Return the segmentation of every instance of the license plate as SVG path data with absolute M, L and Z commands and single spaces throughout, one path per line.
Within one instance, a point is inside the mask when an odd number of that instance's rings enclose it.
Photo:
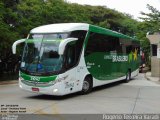
M 33 91 L 39 92 L 39 88 L 32 88 L 32 92 Z

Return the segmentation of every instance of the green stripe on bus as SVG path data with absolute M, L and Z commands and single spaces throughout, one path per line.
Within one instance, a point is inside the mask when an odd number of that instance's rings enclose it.
M 32 77 L 35 77 L 39 79 L 39 82 L 47 82 L 54 81 L 57 77 L 57 75 L 47 76 L 36 76 L 28 75 L 24 73 L 20 72 L 20 76 L 25 80 L 32 80 Z

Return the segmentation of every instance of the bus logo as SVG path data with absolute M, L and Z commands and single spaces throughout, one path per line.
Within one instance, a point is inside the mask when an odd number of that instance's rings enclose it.
M 136 50 L 133 52 L 131 51 L 129 54 L 129 62 L 134 61 L 136 61 L 138 56 L 138 49 L 134 49 Z
M 31 80 L 36 81 L 36 82 L 40 81 L 40 78 L 39 77 L 31 76 Z

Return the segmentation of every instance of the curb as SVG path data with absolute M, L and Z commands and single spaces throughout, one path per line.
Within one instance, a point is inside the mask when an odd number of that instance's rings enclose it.
M 147 78 L 147 74 L 146 76 L 147 71 L 144 76 L 147 80 L 151 81 L 151 80 L 148 76 Z
M 19 83 L 18 82 L 18 80 L 12 80 L 8 81 L 2 81 L 1 80 L 0 85 L 2 85 L 15 84 Z
M 160 84 L 160 81 L 154 81 L 148 77 L 147 77 L 146 73 L 147 75 L 147 71 L 144 76 L 148 81 L 151 81 L 157 84 Z

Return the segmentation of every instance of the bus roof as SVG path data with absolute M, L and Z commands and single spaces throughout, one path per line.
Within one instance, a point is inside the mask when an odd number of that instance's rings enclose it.
M 104 28 L 92 25 L 90 25 L 90 28 L 89 28 L 91 32 L 94 32 L 103 34 L 113 36 L 124 39 L 129 39 L 133 40 L 138 41 L 136 38 L 130 37 L 121 33 L 119 33 L 115 31 L 114 31 Z
M 91 32 L 95 32 L 97 33 L 109 35 L 117 37 L 124 39 L 129 39 L 138 41 L 136 39 L 123 34 L 119 33 L 118 32 L 107 29 L 93 25 L 92 25 L 85 23 L 59 23 L 57 24 L 53 24 L 45 25 L 32 29 L 30 33 L 55 33 L 68 32 L 78 30 L 86 30 L 86 31 L 90 30 Z
M 30 33 L 55 33 L 68 32 L 78 30 L 86 30 L 86 32 L 89 28 L 89 24 L 83 23 L 59 23 L 57 24 L 51 24 L 38 27 L 37 27 L 33 29 L 32 29 Z

